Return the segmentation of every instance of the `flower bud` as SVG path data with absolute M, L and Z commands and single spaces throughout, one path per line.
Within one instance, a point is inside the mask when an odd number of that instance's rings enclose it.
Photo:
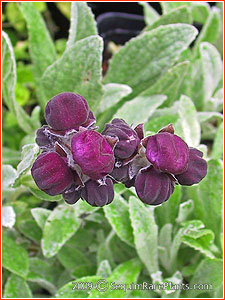
M 172 182 L 168 175 L 164 173 L 157 171 L 152 167 L 148 170 L 144 171 L 140 171 L 135 181 L 135 186 L 136 192 L 139 198 L 145 203 L 151 205 L 158 205 L 168 200 L 174 190 L 174 187 Z
M 48 128 L 48 126 L 45 126 L 41 127 L 41 128 L 37 130 L 36 135 L 36 140 L 35 140 L 37 144 L 41 147 L 51 147 L 51 143 L 50 139 L 45 133 L 46 128 Z
M 81 190 L 76 190 L 76 185 L 72 185 L 72 187 L 64 192 L 63 195 L 63 197 L 66 203 L 71 205 L 74 204 L 80 199 L 81 195 Z
M 47 152 L 38 156 L 33 165 L 31 169 L 31 173 L 36 184 L 41 190 L 50 195 L 54 196 L 62 193 L 72 185 L 73 181 L 73 174 L 62 157 L 55 152 Z
M 124 120 L 120 119 L 116 119 L 112 120 L 111 124 L 106 124 L 106 126 L 102 133 L 104 135 L 106 135 L 114 137 L 118 137 L 119 141 L 116 145 L 114 150 L 115 156 L 121 159 L 124 159 L 129 157 L 134 153 L 137 148 L 137 147 L 140 142 L 140 140 L 135 130 L 132 129 Z
M 113 182 L 110 178 L 106 178 L 105 184 L 100 185 L 98 182 L 93 180 L 89 180 L 85 185 L 81 192 L 81 197 L 89 203 L 90 205 L 100 207 L 110 204 L 113 200 L 114 196 Z
M 96 180 L 101 178 L 112 172 L 114 165 L 115 160 L 112 148 L 110 146 L 107 142 L 105 138 L 99 133 L 93 130 L 86 130 L 77 134 L 73 137 L 71 142 L 73 159 L 75 163 L 79 165 L 83 173 L 91 178 L 91 179 Z
M 80 95 L 69 92 L 65 92 L 57 95 L 50 100 L 47 105 L 45 109 L 45 118 L 47 123 L 55 130 L 61 130 L 78 129 L 80 125 L 81 125 L 87 121 L 89 114 L 89 108 L 87 103 L 85 99 Z
M 182 174 L 176 175 L 176 177 L 178 181 L 181 185 L 186 185 L 188 186 L 199 183 L 206 175 L 207 173 L 207 162 L 202 158 L 203 154 L 202 152 L 194 148 L 189 148 L 189 158 L 188 167 L 186 171 Z
M 134 186 L 135 178 L 135 176 L 131 179 L 129 175 L 129 168 L 130 168 L 129 164 L 122 166 L 118 168 L 116 167 L 115 167 L 110 175 L 112 176 L 115 181 L 114 183 L 117 182 L 121 182 L 128 188 Z
M 129 169 L 129 165 L 125 165 L 125 166 L 118 167 L 120 168 L 115 167 L 110 175 L 118 182 L 123 182 L 123 183 L 129 180 L 129 172 L 128 174 Z
M 149 137 L 147 142 L 146 155 L 147 159 L 152 163 L 155 168 L 163 172 L 171 173 L 176 175 L 183 173 L 187 170 L 189 155 L 189 150 L 187 144 L 179 137 L 173 134 L 165 132 L 163 132 Z

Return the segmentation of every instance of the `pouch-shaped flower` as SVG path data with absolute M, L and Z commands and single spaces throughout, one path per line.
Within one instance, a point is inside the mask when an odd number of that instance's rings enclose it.
M 157 205 L 162 203 L 168 200 L 174 190 L 174 186 L 173 183 L 168 175 L 159 171 L 155 170 L 152 166 L 151 168 L 145 171 L 140 171 L 136 178 L 135 183 L 135 187 L 138 197 L 145 203 L 151 205 Z
M 105 183 L 100 185 L 98 182 L 93 180 L 89 180 L 85 185 L 81 192 L 81 197 L 89 203 L 90 205 L 100 207 L 110 204 L 113 200 L 114 196 L 113 182 L 110 178 L 106 178 Z
M 181 185 L 186 185 L 188 186 L 199 183 L 206 175 L 207 173 L 207 162 L 202 158 L 203 154 L 202 152 L 194 148 L 189 148 L 189 159 L 188 166 L 187 170 L 183 173 L 178 175 L 176 175 L 176 177 L 178 181 Z
M 84 124 L 87 120 L 89 115 L 89 107 L 87 101 L 81 96 L 77 94 L 70 92 L 67 92 L 56 95 L 47 103 L 45 110 L 45 118 L 47 123 L 55 130 L 61 130 L 78 129 L 80 125 Z
M 104 136 L 97 132 L 93 130 L 86 130 L 76 134 L 72 139 L 71 143 L 73 159 L 75 163 L 79 165 L 81 169 L 84 174 L 89 176 L 91 179 L 96 180 L 102 178 L 108 174 L 112 172 L 114 165 L 115 160 L 112 148 L 111 147 L 106 140 Z
M 140 140 L 135 130 L 132 129 L 124 120 L 120 119 L 114 119 L 110 124 L 106 124 L 106 126 L 102 133 L 103 135 L 107 135 L 113 137 L 118 137 L 119 140 L 114 149 L 115 156 L 121 159 L 125 159 L 129 157 L 134 153 L 137 148 L 137 147 L 140 142 Z
M 40 189 L 46 193 L 53 196 L 56 195 L 61 194 L 72 185 L 73 181 L 73 174 L 71 170 L 67 165 L 63 158 L 59 154 L 55 152 L 46 152 L 38 156 L 33 165 L 31 169 L 31 173 L 35 182 Z
M 183 173 L 187 170 L 188 164 L 189 154 L 189 150 L 187 144 L 179 137 L 173 134 L 165 132 L 160 133 L 155 134 L 157 135 L 150 136 L 147 143 L 146 154 L 147 159 L 152 163 L 155 168 L 163 172 L 170 173 L 174 174 L 174 175 Z

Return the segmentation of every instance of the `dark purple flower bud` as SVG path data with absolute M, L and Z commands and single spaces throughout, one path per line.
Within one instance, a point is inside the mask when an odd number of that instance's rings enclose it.
M 162 128 L 158 131 L 158 133 L 167 132 L 173 134 L 174 134 L 174 129 L 173 124 L 169 123 L 171 124 L 169 124 L 166 126 Z
M 189 148 L 189 158 L 188 167 L 186 171 L 182 174 L 178 175 L 176 175 L 176 177 L 178 181 L 181 185 L 186 185 L 188 186 L 199 183 L 206 175 L 207 173 L 207 162 L 202 158 L 203 154 L 202 152 L 194 148 Z
M 119 141 L 116 145 L 114 150 L 115 156 L 121 159 L 125 159 L 129 157 L 135 152 L 140 141 L 136 131 L 131 128 L 124 120 L 120 119 L 115 119 L 113 120 L 112 120 L 111 124 L 106 124 L 106 126 L 102 133 L 104 135 L 106 135 L 114 137 L 118 137 Z
M 144 172 L 140 171 L 136 178 L 135 185 L 136 192 L 139 198 L 145 203 L 151 205 L 158 205 L 168 200 L 174 190 L 174 186 L 172 181 L 168 175 L 164 173 L 158 171 L 151 167 L 151 168 L 145 171 Z
M 144 137 L 144 123 L 141 123 L 137 125 L 134 129 L 134 130 L 137 134 L 140 140 L 142 140 Z
M 129 166 L 127 165 L 123 166 L 122 166 L 118 168 L 115 167 L 110 175 L 118 182 L 125 182 L 129 180 L 129 175 L 128 170 L 129 172 Z
M 187 170 L 189 155 L 189 150 L 187 144 L 179 137 L 175 135 L 165 132 L 163 132 L 149 137 L 147 142 L 146 155 L 147 159 L 152 163 L 155 168 L 163 172 L 171 173 L 176 175 L 183 173 Z
M 63 197 L 66 203 L 71 205 L 76 203 L 80 198 L 81 196 L 81 190 L 76 190 L 76 185 L 73 185 L 70 189 L 66 190 L 63 194 Z
M 131 180 L 129 176 L 129 165 L 125 165 L 118 168 L 115 167 L 110 175 L 114 178 L 116 182 L 122 182 L 127 188 L 131 188 L 129 187 L 134 186 L 135 178 L 134 176 Z
M 110 204 L 113 200 L 114 196 L 113 182 L 110 178 L 106 178 L 105 184 L 101 184 L 101 186 L 97 181 L 91 180 L 89 180 L 85 185 L 81 192 L 81 197 L 89 203 L 90 205 L 100 207 Z
M 41 147 L 50 147 L 51 145 L 51 141 L 50 139 L 45 133 L 46 128 L 48 128 L 48 126 L 43 126 L 43 127 L 37 130 L 36 136 L 36 140 L 35 140 L 37 144 Z
M 89 108 L 87 103 L 85 99 L 81 96 L 70 92 L 66 92 L 53 97 L 48 103 L 45 109 L 45 117 L 46 121 L 53 129 L 57 130 L 61 130 L 78 129 L 80 125 L 81 125 L 87 121 L 89 114 Z
M 72 185 L 73 181 L 73 174 L 71 170 L 67 165 L 65 161 L 60 155 L 55 152 L 47 152 L 38 156 L 33 165 L 31 169 L 31 173 L 36 184 L 41 190 L 50 195 L 54 196 L 62 193 Z
M 99 179 L 112 172 L 114 165 L 115 160 L 112 148 L 110 146 L 107 142 L 105 138 L 99 133 L 93 130 L 86 130 L 77 134 L 72 138 L 71 147 L 72 145 L 72 152 L 73 158 L 75 163 L 79 165 L 81 169 L 84 174 L 89 176 L 91 179 L 95 180 Z

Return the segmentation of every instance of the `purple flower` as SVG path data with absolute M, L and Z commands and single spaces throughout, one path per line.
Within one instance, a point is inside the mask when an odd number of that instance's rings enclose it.
M 93 130 L 86 130 L 77 134 L 73 137 L 71 142 L 73 159 L 75 163 L 79 165 L 83 173 L 88 176 L 92 179 L 96 180 L 101 178 L 112 172 L 114 165 L 115 160 L 112 148 L 107 142 L 105 138 L 99 133 Z
M 106 178 L 105 183 L 100 185 L 98 182 L 93 180 L 89 180 L 85 185 L 81 192 L 81 197 L 89 203 L 90 205 L 100 207 L 110 204 L 113 200 L 114 196 L 113 182 L 110 178 Z
M 77 190 L 76 191 L 76 186 L 77 185 L 73 184 L 70 189 L 66 190 L 63 194 L 63 197 L 66 202 L 66 203 L 71 205 L 74 204 L 80 199 L 81 195 L 81 189 Z
M 163 172 L 175 174 L 179 174 L 183 173 L 187 170 L 188 164 L 189 154 L 189 150 L 187 144 L 179 137 L 173 134 L 165 132 L 163 132 L 149 137 L 147 142 L 146 155 L 147 159 L 152 163 L 155 168 Z
M 82 96 L 69 92 L 65 92 L 67 93 L 62 93 L 52 98 L 48 103 L 45 109 L 45 118 L 48 124 L 55 130 L 61 130 L 78 129 L 80 125 L 84 124 L 87 120 L 89 115 L 89 108 L 86 100 Z
M 129 157 L 136 151 L 137 147 L 140 142 L 140 140 L 135 130 L 132 129 L 124 120 L 120 119 L 116 119 L 112 120 L 111 124 L 106 124 L 105 128 L 102 133 L 104 135 L 114 137 L 118 137 L 119 141 L 116 145 L 114 150 L 115 156 L 121 159 L 125 159 Z
M 152 167 L 149 169 L 144 171 L 140 171 L 137 176 L 135 182 L 135 186 L 136 192 L 139 198 L 145 203 L 151 205 L 158 205 L 168 200 L 174 190 L 174 186 L 173 183 L 168 175 L 164 173 L 157 171 Z
M 55 152 L 47 152 L 38 156 L 33 165 L 31 169 L 31 173 L 36 184 L 41 190 L 50 195 L 54 196 L 62 193 L 72 185 L 73 181 L 73 174 L 71 170 L 67 165 L 64 159 L 60 155 Z
M 188 166 L 187 170 L 183 173 L 179 175 L 175 175 L 178 181 L 181 185 L 186 185 L 188 186 L 199 183 L 206 175 L 207 173 L 207 162 L 202 158 L 203 154 L 202 152 L 194 148 L 189 148 L 189 159 Z

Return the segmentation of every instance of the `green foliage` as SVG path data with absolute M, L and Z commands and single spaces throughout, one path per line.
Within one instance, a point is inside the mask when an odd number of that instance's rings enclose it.
M 134 233 L 134 239 L 137 252 L 140 258 L 145 265 L 148 270 L 150 275 L 158 271 L 158 228 L 155 222 L 153 211 L 152 207 L 148 208 L 143 205 L 136 197 L 131 197 L 129 202 L 130 208 L 130 216 L 133 229 Z
M 73 46 L 76 41 L 83 39 L 91 35 L 95 35 L 97 34 L 97 30 L 95 20 L 90 8 L 88 7 L 86 3 L 79 2 L 77 3 L 71 3 L 71 21 L 70 26 L 69 35 L 67 43 L 67 48 Z
M 123 199 L 120 195 L 115 195 L 115 199 L 118 201 L 113 201 L 112 205 L 108 206 L 105 207 L 104 210 L 106 217 L 114 230 L 122 240 L 128 243 L 128 245 L 134 246 L 132 245 L 134 245 L 132 229 L 129 217 L 129 207 L 128 205 Z
M 37 207 L 37 208 L 30 209 L 32 210 L 31 211 L 33 217 L 37 223 L 39 227 L 43 230 L 48 217 L 49 217 L 50 213 L 51 213 L 48 209 L 42 208 Z
M 222 260 L 218 259 L 213 260 L 211 259 L 206 259 L 201 262 L 196 270 L 195 274 L 191 280 L 191 284 L 200 284 L 209 283 L 211 284 L 213 288 L 210 292 L 211 296 L 213 296 L 213 292 L 215 293 L 217 289 L 221 287 L 221 283 L 223 280 L 223 264 Z M 187 296 L 190 297 L 195 297 L 202 292 L 198 290 L 193 290 L 188 292 L 187 291 Z M 221 298 L 222 294 L 219 294 L 220 296 Z
M 216 242 L 219 247 L 219 241 L 220 237 L 219 237 L 222 227 L 222 209 L 223 189 L 222 174 L 223 172 L 222 163 L 218 160 L 211 159 L 208 163 L 208 172 L 206 178 L 198 185 L 189 188 L 188 193 L 191 199 L 193 199 L 195 207 L 194 213 L 197 219 L 201 219 L 208 229 L 212 229 L 215 234 Z
M 4 295 L 5 298 L 32 298 L 32 293 L 26 281 L 22 278 L 14 274 L 12 274 L 8 279 L 5 286 Z
M 172 105 L 175 100 L 178 100 L 179 94 L 179 89 L 185 75 L 187 71 L 189 63 L 188 61 L 184 61 L 186 62 L 179 63 L 170 69 L 163 75 L 161 77 L 157 82 L 148 88 L 145 92 L 145 93 L 149 93 L 150 95 L 157 94 L 163 94 L 167 96 L 167 98 L 160 107 L 166 107 Z
M 139 260 L 140 259 L 134 259 L 129 261 L 128 261 L 121 264 L 114 269 L 112 273 L 108 278 L 107 276 L 107 280 L 112 287 L 110 288 L 104 293 L 104 297 L 109 298 L 123 298 L 129 295 L 129 291 L 113 288 L 113 285 L 110 284 L 113 283 L 120 281 L 120 282 L 135 283 L 136 283 L 137 280 L 142 266 Z M 101 291 L 96 290 L 92 290 L 90 294 L 90 298 L 96 298 L 101 297 L 102 294 Z
M 150 25 L 156 21 L 160 17 L 156 10 L 153 9 L 152 6 L 147 3 L 143 2 L 139 2 L 140 5 L 143 6 L 143 11 L 146 25 Z
M 164 95 L 153 95 L 149 96 L 147 91 L 145 91 L 121 107 L 114 116 L 114 117 L 123 119 L 129 124 L 135 123 L 134 124 L 134 125 L 138 125 L 140 123 L 147 121 L 148 119 L 161 104 L 166 100 L 166 96 Z M 138 110 L 138 114 L 137 116 L 137 112 Z
M 17 175 L 19 178 L 27 172 L 31 167 L 34 161 L 39 153 L 39 148 L 37 144 L 28 144 L 22 147 L 22 154 L 21 152 L 22 159 L 18 165 L 17 168 Z
M 56 292 L 56 282 L 58 279 L 59 275 L 62 270 L 59 265 L 57 265 L 53 262 L 50 261 L 48 262 L 44 260 L 37 257 L 34 257 L 29 259 L 29 272 L 27 276 L 27 280 L 32 283 L 36 283 L 40 286 L 48 291 L 53 294 Z
M 103 260 L 100 264 L 97 271 L 97 275 L 102 277 L 105 278 L 106 278 L 111 275 L 112 271 L 111 270 L 110 264 L 109 264 L 108 260 Z
M 99 105 L 98 110 L 101 112 L 107 113 L 105 111 L 111 108 L 112 112 L 112 116 L 114 112 L 113 107 L 113 106 L 117 104 L 122 98 L 126 96 L 132 92 L 132 90 L 129 86 L 120 84 L 118 84 L 110 83 L 103 86 L 103 91 L 104 91 L 101 102 Z
M 166 14 L 170 12 L 174 9 L 179 8 L 179 7 L 184 5 L 188 7 L 192 6 L 191 5 L 191 3 L 189 2 L 184 3 L 182 2 L 162 2 L 160 3 L 162 8 L 163 14 Z
M 20 152 L 6 147 L 3 147 L 2 150 L 3 155 L 3 159 L 2 160 L 3 164 L 9 164 L 13 165 L 18 163 L 20 160 L 20 156 L 21 156 Z
M 17 120 L 19 126 L 27 133 L 28 133 L 34 129 L 33 127 L 32 120 L 15 100 L 16 75 L 16 65 L 13 51 L 11 43 L 6 33 L 3 32 L 3 45 L 2 43 L 3 51 L 2 53 L 3 57 L 3 97 L 6 104 L 11 112 L 13 113 Z
M 49 257 L 54 256 L 65 243 L 76 231 L 80 225 L 80 220 L 76 218 L 74 209 L 66 206 L 60 205 L 55 208 L 51 213 L 47 219 L 44 227 L 43 232 L 42 249 L 44 256 Z
M 16 30 L 20 32 L 24 30 L 25 26 L 25 21 L 22 14 L 19 9 L 17 3 L 13 2 L 14 3 L 8 3 L 8 5 L 6 7 L 6 16 L 9 21 Z
M 36 86 L 39 91 L 37 95 L 41 105 L 43 109 L 47 103 L 44 102 L 41 85 L 41 79 L 42 75 L 48 66 L 52 64 L 56 59 L 56 53 L 54 45 L 46 26 L 42 17 L 38 11 L 32 3 L 21 3 L 20 8 L 23 14 L 27 24 L 29 35 L 29 47 L 31 59 L 33 63 L 33 70 L 36 83 Z
M 222 4 L 211 7 L 205 2 L 161 2 L 162 16 L 149 3 L 141 2 L 146 26 L 142 32 L 122 46 L 116 47 L 108 66 L 108 58 L 103 57 L 103 39 L 98 35 L 95 17 L 86 2 L 53 2 L 58 14 L 64 15 L 70 23 L 70 29 L 57 39 L 57 29 L 50 5 L 44 2 L 22 3 L 7 2 L 3 8 L 2 63 L 3 106 L 2 113 L 3 118 L 2 215 L 3 232 L 2 236 L 3 294 L 5 298 L 206 298 L 222 298 L 223 282 L 222 202 L 223 198 L 223 75 L 222 61 L 223 51 L 223 27 Z M 50 98 L 63 91 L 72 91 L 80 94 L 85 98 L 96 117 L 100 132 L 112 118 L 122 118 L 132 126 L 144 122 L 145 136 L 157 133 L 162 128 L 172 123 L 176 134 L 182 137 L 189 146 L 197 148 L 203 152 L 208 164 L 207 176 L 197 185 L 186 187 L 177 185 L 169 200 L 155 207 L 145 205 L 137 198 L 134 187 L 128 189 L 122 184 L 115 184 L 115 200 L 104 208 L 94 207 L 81 200 L 71 207 L 63 202 L 62 195 L 50 196 L 38 189 L 31 175 L 30 169 L 40 150 L 35 141 L 36 130 L 44 124 L 44 108 Z M 116 284 L 143 284 L 187 284 L 191 287 L 201 284 L 206 286 L 196 289 L 184 290 L 172 288 L 144 290 L 130 290 L 123 285 L 114 288 Z M 76 283 L 89 282 L 88 289 L 75 289 Z M 197 22 L 203 26 L 199 33 L 194 26 Z M 104 64 L 104 75 L 101 69 Z
M 12 206 L 3 206 L 2 209 L 2 226 L 12 228 L 14 226 L 16 219 L 16 215 L 14 210 Z
M 5 233 L 3 233 L 2 240 L 3 247 L 2 250 L 3 267 L 7 269 L 13 273 L 18 275 L 22 277 L 24 277 L 27 275 L 29 267 L 28 254 L 26 250 L 21 246 L 17 244 L 14 240 Z
M 222 63 L 220 55 L 216 48 L 212 45 L 206 42 L 200 44 L 199 49 L 200 57 L 192 57 L 187 74 L 184 79 L 183 83 L 180 90 L 185 95 L 190 97 L 199 111 L 207 111 L 208 103 L 215 92 L 218 85 L 221 79 L 222 73 Z
M 223 123 L 221 123 L 217 130 L 217 131 L 213 145 L 212 152 L 212 157 L 216 159 L 222 159 L 223 153 Z
M 176 218 L 176 222 L 181 223 L 186 220 L 187 220 L 188 216 L 190 215 L 194 208 L 194 204 L 192 199 L 188 200 L 180 204 L 179 208 L 178 217 Z
M 180 136 L 186 141 L 188 145 L 192 147 L 196 147 L 199 145 L 200 141 L 201 130 L 199 122 L 197 118 L 197 113 L 194 105 L 192 101 L 187 97 L 183 95 L 182 95 L 179 102 L 178 111 L 179 119 L 176 124 L 176 128 L 175 133 Z
M 207 43 L 202 43 L 200 46 L 200 52 L 202 63 L 203 79 L 204 77 L 203 83 L 205 92 L 204 95 L 204 101 L 206 102 L 213 94 L 215 90 L 218 85 L 222 75 L 222 62 L 219 54 L 215 47 Z
M 86 253 L 83 253 L 82 251 L 72 247 L 69 245 L 64 245 L 60 250 L 58 253 L 57 257 L 62 265 L 74 276 L 78 277 L 82 277 L 92 273 L 93 270 L 95 273 L 95 268 L 93 268 L 93 266 L 91 262 L 87 257 Z
M 201 42 L 208 42 L 212 43 L 215 42 L 218 37 L 219 33 L 220 18 L 219 11 L 217 8 L 213 8 L 210 12 L 210 13 L 204 26 L 196 41 L 195 45 L 195 49 L 197 49 Z
M 31 240 L 37 243 L 40 243 L 42 235 L 42 231 L 33 218 L 30 213 L 28 214 L 24 214 L 26 213 L 22 214 L 17 222 L 18 230 L 25 236 Z
M 2 186 L 3 190 L 7 190 L 11 188 L 11 187 L 14 183 L 17 177 L 17 173 L 15 169 L 10 165 L 3 165 L 2 169 L 3 177 Z
M 177 216 L 178 216 L 179 204 L 180 204 L 181 196 L 181 188 L 180 186 L 176 186 L 174 193 L 173 193 L 168 201 L 164 203 L 160 206 L 157 206 L 155 209 L 155 214 L 157 222 L 160 226 L 163 226 L 165 224 L 169 223 L 174 224 Z
M 172 25 L 167 25 L 145 33 L 136 38 L 131 40 L 114 55 L 110 63 L 109 69 L 106 75 L 105 80 L 106 83 L 113 82 L 125 84 L 129 85 L 133 89 L 132 96 L 136 96 L 155 82 L 164 73 L 165 73 L 178 58 L 181 52 L 187 48 L 194 39 L 197 33 L 196 29 L 190 25 L 182 24 L 176 24 Z
M 192 18 L 191 13 L 188 8 L 184 6 L 176 8 L 175 9 L 164 15 L 160 18 L 158 19 L 152 24 L 146 28 L 144 29 L 148 31 L 158 27 L 162 25 L 174 24 L 179 23 L 192 24 Z
M 102 39 L 98 36 L 90 36 L 75 43 L 64 52 L 61 58 L 47 68 L 42 77 L 41 81 L 46 100 L 45 105 L 49 100 L 50 98 L 62 92 L 68 91 L 75 92 L 82 95 L 88 102 L 91 109 L 95 109 L 99 103 L 102 95 L 101 76 L 101 71 L 102 47 L 103 49 Z M 62 68 L 64 72 L 61 72 Z M 73 58 L 76 57 L 76 60 Z
M 177 9 L 184 7 L 187 9 L 188 9 L 192 16 L 193 20 L 194 21 L 200 23 L 200 24 L 204 24 L 209 16 L 210 12 L 210 8 L 207 2 L 172 2 L 174 3 L 166 2 L 161 2 L 162 10 L 163 10 L 163 14 L 167 14 L 171 13 Z
M 42 200 L 49 201 L 59 201 L 63 198 L 62 197 L 61 195 L 54 196 L 50 196 L 45 193 L 37 188 L 37 185 L 36 187 L 32 181 L 32 183 L 28 182 L 25 182 L 25 184 L 28 188 L 29 191 L 36 197 Z

